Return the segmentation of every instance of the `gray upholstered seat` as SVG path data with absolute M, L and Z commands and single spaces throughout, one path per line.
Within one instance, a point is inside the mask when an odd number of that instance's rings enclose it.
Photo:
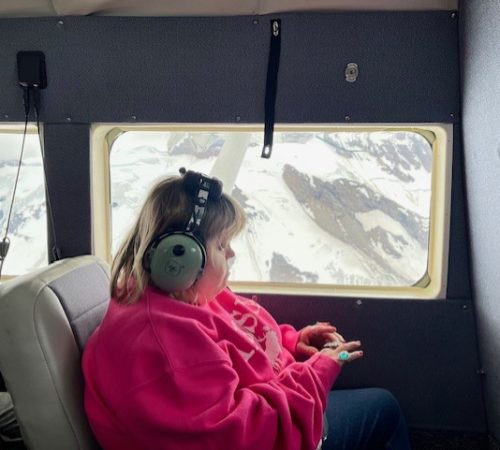
M 32 450 L 87 450 L 99 448 L 92 435 L 83 410 L 83 382 L 80 365 L 81 353 L 89 336 L 102 319 L 109 300 L 109 272 L 106 263 L 93 256 L 83 256 L 63 260 L 30 274 L 15 279 L 0 285 L 0 371 L 12 396 L 25 443 Z

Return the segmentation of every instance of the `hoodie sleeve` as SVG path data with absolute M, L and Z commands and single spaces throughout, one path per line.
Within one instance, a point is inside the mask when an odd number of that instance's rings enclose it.
M 164 373 L 124 395 L 121 406 L 115 412 L 123 420 L 129 424 L 128 431 L 139 434 L 135 437 L 144 449 L 164 448 L 190 450 L 203 448 L 217 450 L 224 448 L 243 450 L 267 449 L 271 450 L 315 450 L 320 440 L 322 431 L 322 419 L 329 391 L 340 371 L 340 366 L 330 358 L 318 353 L 303 363 L 292 363 L 271 380 L 242 387 L 237 373 L 228 361 L 216 361 L 192 366 Z

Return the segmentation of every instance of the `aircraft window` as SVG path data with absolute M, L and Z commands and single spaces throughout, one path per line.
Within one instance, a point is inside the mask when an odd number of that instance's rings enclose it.
M 273 151 L 270 159 L 260 158 L 264 135 L 259 131 L 220 131 L 124 131 L 112 144 L 109 159 L 112 220 L 112 250 L 113 254 L 134 217 L 149 187 L 156 178 L 169 174 L 175 174 L 183 167 L 219 177 L 244 208 L 249 219 L 247 229 L 232 245 L 237 255 L 231 269 L 230 282 L 264 286 L 287 286 L 287 293 L 295 287 L 426 287 L 430 284 L 429 260 L 434 162 L 435 158 L 432 140 L 429 135 L 411 130 L 275 131 Z
M 2 277 L 21 275 L 37 268 L 45 266 L 48 262 L 47 245 L 47 229 L 45 187 L 41 154 L 38 135 L 34 132 L 29 132 L 26 137 L 24 153 L 9 228 L 10 249 L 4 262 Z M 15 182 L 22 142 L 22 131 L 0 131 L 0 240 L 4 238 L 8 214 Z

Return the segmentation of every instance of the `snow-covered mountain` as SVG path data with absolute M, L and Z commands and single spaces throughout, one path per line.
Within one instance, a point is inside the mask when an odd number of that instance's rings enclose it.
M 40 155 L 25 157 L 21 170 L 10 222 L 8 237 L 10 241 L 10 249 L 4 264 L 2 274 L 6 275 L 23 274 L 48 263 L 47 250 L 47 226 L 43 172 Z M 18 161 L 11 159 L 0 161 L 0 241 L 4 237 L 8 213 L 17 171 Z

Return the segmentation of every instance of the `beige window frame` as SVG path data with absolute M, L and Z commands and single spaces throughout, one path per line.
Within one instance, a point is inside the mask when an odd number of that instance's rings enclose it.
M 280 125 L 275 127 L 275 131 L 294 132 L 335 132 L 402 131 L 418 133 L 426 139 L 432 147 L 431 198 L 427 273 L 415 285 L 402 287 L 329 285 L 310 283 L 297 284 L 268 282 L 230 282 L 231 288 L 238 292 L 266 293 L 296 295 L 306 295 L 371 298 L 434 299 L 445 298 L 446 294 L 448 267 L 452 155 L 453 151 L 453 126 L 448 124 L 318 124 L 316 125 Z M 256 125 L 144 124 L 94 124 L 91 131 L 91 178 L 92 200 L 92 237 L 93 253 L 111 263 L 111 241 L 110 169 L 109 159 L 112 143 L 122 133 L 129 131 L 239 131 L 262 132 L 262 126 Z

